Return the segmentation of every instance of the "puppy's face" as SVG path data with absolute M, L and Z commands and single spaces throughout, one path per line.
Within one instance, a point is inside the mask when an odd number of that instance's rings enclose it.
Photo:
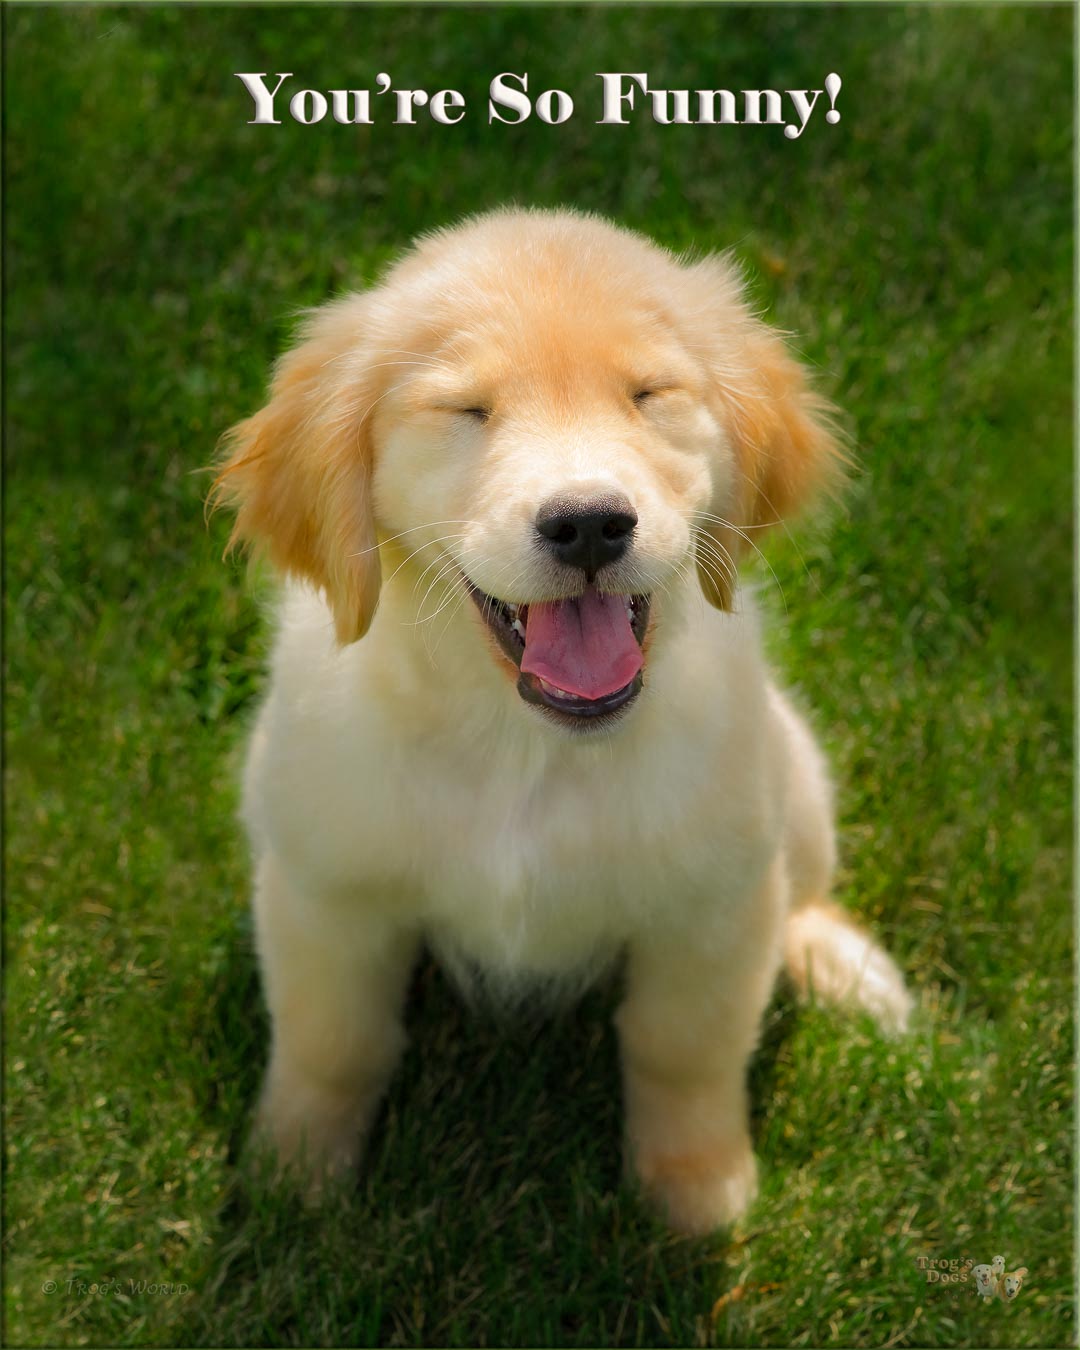
M 730 268 L 714 259 L 686 267 L 650 243 L 593 219 L 562 213 L 517 213 L 488 216 L 423 242 L 375 290 L 320 311 L 301 345 L 281 364 L 270 405 L 234 431 L 236 449 L 219 482 L 239 506 L 238 536 L 266 540 L 279 564 L 324 586 L 344 642 L 365 632 L 377 594 L 379 542 L 421 597 L 457 589 L 522 700 L 574 730 L 604 725 L 632 703 L 645 679 L 653 618 L 677 585 L 694 573 L 713 604 L 729 606 L 737 561 L 752 533 L 796 506 L 826 470 L 833 446 L 817 403 L 777 338 L 748 314 Z
M 492 657 L 512 676 L 522 697 L 566 721 L 595 726 L 632 701 L 642 684 L 652 601 L 693 566 L 694 531 L 705 524 L 715 485 L 734 474 L 733 454 L 705 393 L 702 374 L 655 303 L 612 286 L 607 295 L 588 294 L 570 269 L 535 284 L 528 275 L 502 281 L 498 304 L 478 278 L 473 302 L 457 308 L 454 323 L 439 327 L 430 346 L 419 345 L 420 362 L 380 403 L 376 417 L 375 508 L 386 533 L 401 533 L 418 562 L 466 591 L 491 640 Z

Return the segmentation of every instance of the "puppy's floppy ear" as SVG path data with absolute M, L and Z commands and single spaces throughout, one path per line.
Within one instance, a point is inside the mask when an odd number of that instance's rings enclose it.
M 697 554 L 699 579 L 708 600 L 722 610 L 732 608 L 738 561 L 760 538 L 765 529 L 799 510 L 821 489 L 837 481 L 844 457 L 839 447 L 832 406 L 810 388 L 803 365 L 791 355 L 780 334 L 753 316 L 742 298 L 740 281 L 734 267 L 723 259 L 710 258 L 688 269 L 708 307 L 709 320 L 718 328 L 705 360 L 713 376 L 713 399 L 719 406 L 734 451 L 734 479 L 716 494 Z
M 298 343 L 277 363 L 267 406 L 226 433 L 226 456 L 211 493 L 213 504 L 225 503 L 237 511 L 229 548 L 242 544 L 264 549 L 281 571 L 304 578 L 323 589 L 332 609 L 338 641 L 344 645 L 363 636 L 373 618 L 380 586 L 380 568 L 372 500 L 372 451 L 370 411 L 378 396 L 372 377 L 372 358 L 366 333 L 368 297 L 356 294 L 316 310 L 303 325 Z

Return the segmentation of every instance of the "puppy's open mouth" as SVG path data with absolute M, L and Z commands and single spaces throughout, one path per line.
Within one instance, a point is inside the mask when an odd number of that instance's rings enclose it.
M 590 585 L 580 596 L 552 601 L 516 604 L 500 601 L 469 583 L 472 596 L 503 653 L 519 668 L 518 692 L 525 701 L 540 705 L 570 721 L 608 716 L 625 707 L 642 690 L 645 658 L 642 646 L 649 622 L 650 596 L 602 594 Z

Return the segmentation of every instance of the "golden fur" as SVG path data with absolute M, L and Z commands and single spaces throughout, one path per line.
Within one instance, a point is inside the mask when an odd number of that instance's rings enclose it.
M 292 581 L 285 595 L 269 693 L 253 738 L 245 783 L 245 815 L 256 855 L 255 918 L 274 1039 L 258 1127 L 284 1163 L 304 1157 L 311 1180 L 352 1165 L 402 1043 L 403 994 L 419 942 L 428 941 L 463 978 L 477 969 L 510 993 L 539 981 L 582 982 L 618 953 L 626 955 L 626 996 L 620 1014 L 629 1159 L 674 1226 L 700 1232 L 738 1217 L 753 1196 L 755 1167 L 747 1129 L 744 1072 L 782 958 L 801 989 L 861 1002 L 890 1026 L 904 1025 L 910 1001 L 892 961 L 826 900 L 834 860 L 829 779 L 806 727 L 767 678 L 752 607 L 737 589 L 736 565 L 750 544 L 827 482 L 838 457 L 827 411 L 779 336 L 748 311 L 733 267 L 720 257 L 683 263 L 641 237 L 576 212 L 504 211 L 426 237 L 371 290 L 319 308 L 276 370 L 267 406 L 232 430 L 216 493 L 236 510 L 234 541 L 260 546 Z M 523 702 L 518 671 L 487 620 L 493 607 L 572 604 L 591 586 L 604 598 L 646 596 L 643 687 L 615 716 L 580 720 Z M 589 581 L 537 545 L 537 512 L 545 501 L 605 502 L 615 493 L 633 505 L 630 546 Z

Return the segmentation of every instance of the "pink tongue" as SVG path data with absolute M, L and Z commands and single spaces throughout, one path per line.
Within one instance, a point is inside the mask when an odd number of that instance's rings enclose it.
M 623 688 L 631 682 L 643 666 L 643 655 L 632 631 L 625 596 L 600 595 L 591 585 L 580 598 L 529 605 L 526 627 L 526 644 L 520 669 L 580 698 L 597 699 Z

